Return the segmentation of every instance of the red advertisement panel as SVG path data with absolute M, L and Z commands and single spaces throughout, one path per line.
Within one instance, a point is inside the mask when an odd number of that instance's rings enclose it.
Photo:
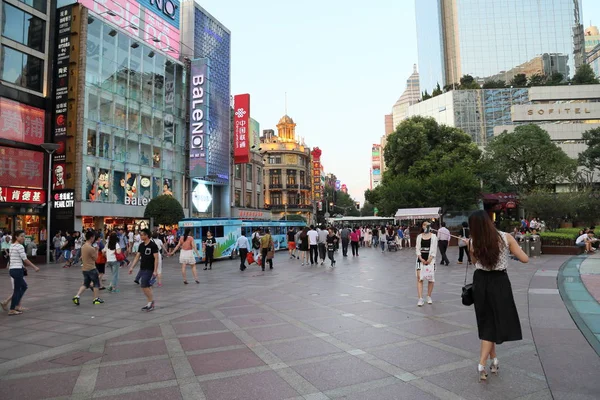
M 34 144 L 38 145 L 44 142 L 44 110 L 32 107 L 18 102 L 3 98 L 0 98 L 0 138 L 20 142 Z
M 44 153 L 27 150 L 13 149 L 15 148 L 0 147 L 0 186 L 5 187 L 36 188 L 43 189 L 43 179 Z
M 248 94 L 234 95 L 234 164 L 242 164 L 250 162 L 250 150 L 249 146 L 250 140 L 250 95 Z
M 0 203 L 17 203 L 38 204 L 42 204 L 46 202 L 45 196 L 46 194 L 44 190 L 40 189 L 28 189 L 9 187 L 0 187 Z

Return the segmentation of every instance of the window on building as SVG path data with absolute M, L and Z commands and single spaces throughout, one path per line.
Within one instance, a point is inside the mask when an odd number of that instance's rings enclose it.
M 251 208 L 252 206 L 252 192 L 246 192 L 245 199 L 245 207 L 247 208 Z
M 44 52 L 45 40 L 45 21 L 7 3 L 3 3 L 2 36 L 22 44 L 40 52 Z
M 300 171 L 300 185 L 306 185 L 306 182 L 305 171 Z
M 110 135 L 106 133 L 100 133 L 99 136 L 99 157 L 108 158 L 108 159 L 112 159 L 112 153 L 110 145 Z
M 240 190 L 236 190 L 235 192 L 235 196 L 234 201 L 235 207 L 240 207 L 241 203 L 241 192 Z
M 46 0 L 18 0 L 21 2 L 34 8 L 39 11 L 43 13 L 47 13 L 46 12 L 47 3 Z
M 290 205 L 295 205 L 299 204 L 299 193 L 297 192 L 292 192 L 287 194 L 287 204 Z
M 96 130 L 89 128 L 88 127 L 87 134 L 87 155 L 94 156 L 96 156 L 97 142 L 97 134 Z
M 253 168 L 252 164 L 246 164 L 246 181 L 248 182 L 252 182 L 253 180 Z
M 278 172 L 277 174 L 273 173 L 271 174 L 270 175 L 270 184 L 273 185 L 280 185 L 281 183 L 281 176 Z M 273 172 L 272 170 L 271 172 Z
M 280 164 L 282 163 L 281 158 L 281 156 L 269 156 L 268 161 L 269 164 Z
M 258 208 L 262 208 L 263 206 L 263 204 L 261 202 L 261 197 L 260 193 L 257 193 L 256 200 L 256 207 Z
M 271 196 L 271 205 L 281 205 L 282 203 L 282 198 L 280 193 L 272 193 Z
M 2 58 L 0 68 L 0 79 L 13 84 L 42 93 L 43 76 L 44 72 L 43 69 L 44 61 L 34 56 L 26 54 L 12 48 L 6 46 L 2 46 Z
M 297 185 L 296 172 L 295 170 L 287 170 L 287 184 L 290 185 Z
M 307 165 L 307 161 L 305 157 L 301 156 L 299 157 L 300 163 L 298 163 L 302 166 L 306 166 Z

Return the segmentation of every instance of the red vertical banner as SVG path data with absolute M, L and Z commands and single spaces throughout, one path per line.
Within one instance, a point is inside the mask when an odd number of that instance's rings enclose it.
M 313 194 L 313 199 L 318 201 L 322 198 L 321 175 L 321 162 L 320 157 L 321 159 L 322 151 L 317 147 L 313 149 L 312 154 L 312 174 L 313 180 L 312 184 Z
M 248 163 L 250 160 L 250 109 L 250 95 L 248 94 L 234 95 L 234 164 L 241 164 Z

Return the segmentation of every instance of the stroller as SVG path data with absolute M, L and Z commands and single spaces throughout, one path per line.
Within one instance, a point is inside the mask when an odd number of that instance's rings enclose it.
M 398 250 L 398 246 L 395 239 L 390 239 L 388 240 L 387 241 L 387 248 L 389 252 L 393 251 L 397 252 Z

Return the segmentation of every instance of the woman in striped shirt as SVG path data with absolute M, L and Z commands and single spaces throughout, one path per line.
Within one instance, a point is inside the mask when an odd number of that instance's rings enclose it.
M 8 315 L 19 315 L 23 312 L 16 309 L 16 308 L 20 303 L 27 288 L 27 285 L 24 279 L 25 268 L 24 264 L 31 266 L 36 272 L 40 269 L 27 259 L 27 256 L 23 245 L 25 238 L 25 234 L 23 230 L 17 230 L 13 236 L 12 243 L 10 249 L 10 262 L 9 273 L 14 282 L 14 286 L 10 309 Z

